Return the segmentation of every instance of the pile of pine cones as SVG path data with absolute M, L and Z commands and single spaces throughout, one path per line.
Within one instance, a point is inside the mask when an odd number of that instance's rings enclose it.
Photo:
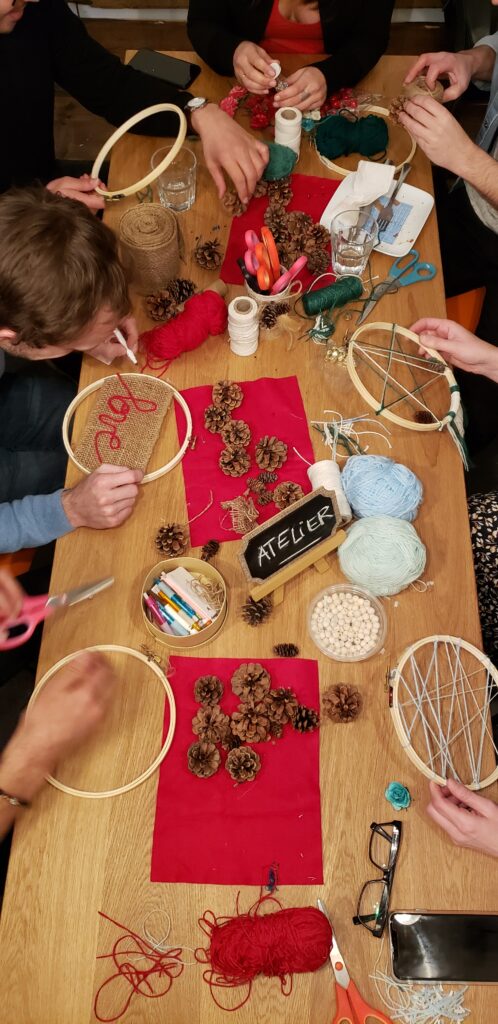
M 187 279 L 178 278 L 168 282 L 164 288 L 157 292 L 147 296 L 145 300 L 146 310 L 149 317 L 158 322 L 167 322 L 178 314 L 181 305 L 187 301 L 195 292 L 195 285 L 191 280 Z
M 272 688 L 270 673 L 261 663 L 242 663 L 233 674 L 231 681 L 232 690 L 241 702 L 230 717 L 224 713 L 219 703 L 223 695 L 223 683 L 216 675 L 201 676 L 194 685 L 194 698 L 201 705 L 192 721 L 192 728 L 197 740 L 188 749 L 187 760 L 189 770 L 200 778 L 209 778 L 217 772 L 221 765 L 220 747 L 227 752 L 225 768 L 236 783 L 253 781 L 261 768 L 261 756 L 248 744 L 265 742 L 280 738 L 286 724 L 300 732 L 312 731 L 320 725 L 318 711 L 299 704 L 295 693 L 289 688 Z

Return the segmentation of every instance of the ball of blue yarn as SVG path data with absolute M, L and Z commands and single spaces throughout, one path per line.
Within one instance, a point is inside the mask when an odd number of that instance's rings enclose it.
M 423 498 L 423 488 L 419 479 L 410 469 L 388 457 L 375 455 L 357 455 L 349 458 L 341 474 L 343 487 L 350 505 L 356 517 L 389 516 L 411 521 L 415 518 Z
M 360 519 L 348 530 L 347 538 L 339 547 L 338 552 L 340 567 L 345 576 L 353 583 L 364 587 L 377 596 L 384 596 L 397 594 L 422 575 L 426 561 L 426 550 L 414 527 L 405 520 L 383 516 Z

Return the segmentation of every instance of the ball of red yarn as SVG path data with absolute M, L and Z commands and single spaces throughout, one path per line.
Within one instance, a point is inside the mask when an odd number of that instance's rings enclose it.
M 254 979 L 258 975 L 281 978 L 290 974 L 314 972 L 326 962 L 330 952 L 332 941 L 332 931 L 329 921 L 316 907 L 282 909 L 274 913 L 254 914 L 245 914 L 216 925 L 211 932 L 211 941 L 208 955 L 211 966 L 216 973 L 241 983 Z
M 215 336 L 224 332 L 227 325 L 227 308 L 224 299 L 216 292 L 208 290 L 200 294 L 193 295 L 185 304 L 184 311 L 173 320 L 163 325 L 142 334 L 140 339 L 149 356 L 166 361 L 172 360 L 183 353 L 198 348 L 210 335 Z

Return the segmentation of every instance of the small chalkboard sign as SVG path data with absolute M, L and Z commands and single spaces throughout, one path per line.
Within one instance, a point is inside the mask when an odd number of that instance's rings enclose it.
M 252 585 L 251 597 L 256 593 L 260 596 L 271 592 L 338 545 L 344 537 L 342 530 L 337 536 L 337 527 L 342 522 L 334 492 L 320 487 L 245 536 L 239 557 L 246 576 Z

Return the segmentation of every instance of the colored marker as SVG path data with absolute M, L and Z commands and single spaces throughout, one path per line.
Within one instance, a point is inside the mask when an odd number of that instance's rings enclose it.
M 127 343 L 123 334 L 117 327 L 113 332 L 117 340 L 124 349 L 127 356 L 133 364 L 137 365 L 137 359 L 135 355 L 132 350 L 128 347 Z

